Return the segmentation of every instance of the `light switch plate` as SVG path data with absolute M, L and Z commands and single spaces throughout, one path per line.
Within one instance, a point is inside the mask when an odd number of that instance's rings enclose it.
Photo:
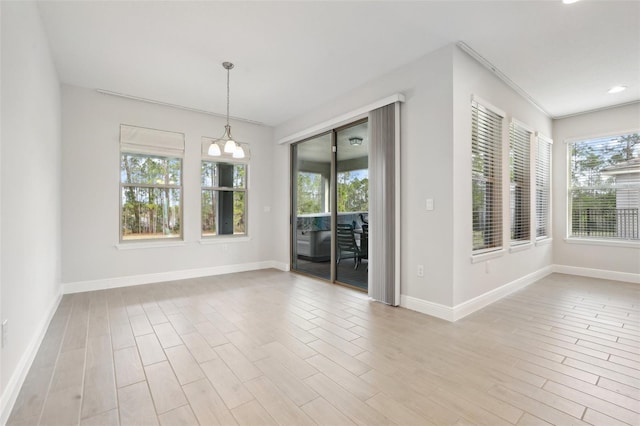
M 434 200 L 429 198 L 430 199 L 426 199 L 426 210 L 430 211 L 434 210 Z
M 1 327 L 1 347 L 3 347 L 3 348 L 7 346 L 8 336 L 8 319 L 6 319 L 2 322 Z

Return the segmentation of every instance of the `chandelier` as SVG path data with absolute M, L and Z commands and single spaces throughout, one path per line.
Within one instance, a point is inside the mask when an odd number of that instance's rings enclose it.
M 229 91 L 230 91 L 229 78 L 230 70 L 234 68 L 234 64 L 230 62 L 223 62 L 222 66 L 227 70 L 227 98 L 226 123 L 224 133 L 221 138 L 212 141 L 208 149 L 208 156 L 222 156 L 223 154 L 230 155 L 234 158 L 240 159 L 245 157 L 245 152 L 241 145 L 234 140 L 231 134 L 231 127 L 229 123 L 229 98 L 230 100 Z

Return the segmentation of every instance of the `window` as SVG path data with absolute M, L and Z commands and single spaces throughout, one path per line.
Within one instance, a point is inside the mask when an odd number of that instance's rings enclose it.
M 509 133 L 510 200 L 511 224 L 511 244 L 514 245 L 525 243 L 530 240 L 530 160 L 531 140 L 532 132 L 513 120 L 510 124 Z
M 155 239 L 180 238 L 182 234 L 182 157 L 184 150 L 184 134 L 122 125 L 120 133 L 120 241 Z
M 339 172 L 337 174 L 337 187 L 338 195 L 337 199 L 338 207 L 338 212 L 368 212 L 369 208 L 369 201 L 368 199 L 369 189 L 368 169 L 355 170 Z
M 201 226 L 202 236 L 231 235 L 246 235 L 247 177 L 247 164 L 202 161 L 201 172 L 202 221 Z
M 327 179 L 320 173 L 306 172 L 299 172 L 297 179 L 297 214 L 308 214 L 325 212 L 329 210 L 328 205 L 328 196 L 326 196 L 328 189 Z
M 537 138 L 536 161 L 536 239 L 550 238 L 551 234 L 550 229 L 551 220 L 550 211 L 551 189 L 551 153 L 552 141 L 538 134 Z
M 631 240 L 639 241 L 640 182 L 640 132 L 615 136 L 604 137 L 573 142 L 568 145 L 570 164 L 569 199 L 569 236 L 575 238 Z
M 502 245 L 502 126 L 503 116 L 482 105 L 475 100 L 472 103 L 472 207 L 473 241 L 472 246 L 474 254 L 499 249 Z

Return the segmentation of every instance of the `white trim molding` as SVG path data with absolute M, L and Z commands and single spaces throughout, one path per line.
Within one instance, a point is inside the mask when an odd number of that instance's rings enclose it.
M 340 126 L 349 122 L 366 116 L 371 111 L 398 102 L 404 102 L 406 97 L 401 93 L 397 93 L 369 104 L 352 111 L 347 112 L 339 116 L 330 119 L 319 124 L 295 133 L 282 138 L 277 141 L 278 145 L 294 143 L 309 137 Z
M 640 284 L 640 273 L 633 273 L 596 269 L 563 265 L 557 265 L 553 265 L 553 272 L 558 273 L 603 279 L 609 280 L 626 282 Z
M 289 271 L 289 264 L 275 261 L 265 261 L 259 262 L 194 269 L 136 275 L 94 280 L 73 282 L 63 284 L 63 294 L 69 294 L 90 291 L 156 283 L 209 276 L 273 268 L 283 271 Z
M 519 278 L 504 285 L 474 298 L 457 305 L 453 308 L 454 312 L 454 322 L 487 306 L 505 297 L 514 292 L 526 287 L 531 284 L 549 275 L 553 272 L 552 266 L 548 266 Z
M 455 321 L 454 316 L 453 308 L 448 306 L 413 297 L 402 294 L 400 298 L 400 306 L 415 311 L 451 322 Z
M 23 384 L 39 350 L 50 323 L 62 299 L 62 293 L 60 291 L 38 325 L 35 333 L 12 374 L 0 398 L 0 425 L 5 425 L 13 408 Z
M 152 241 L 146 240 L 144 241 L 135 241 L 119 243 L 114 244 L 114 247 L 119 250 L 127 250 L 148 249 L 161 248 L 174 247 L 185 246 L 187 243 L 181 240 L 164 240 Z
M 401 306 L 405 308 L 442 319 L 447 321 L 454 322 L 463 318 L 507 296 L 512 293 L 525 287 L 541 279 L 554 272 L 554 268 L 550 265 L 539 270 L 524 276 L 504 285 L 453 307 L 448 306 L 405 295 L 401 295 Z
M 565 243 L 571 244 L 594 245 L 625 248 L 640 248 L 640 242 L 632 241 L 628 240 L 602 239 L 593 239 L 570 237 L 564 239 Z

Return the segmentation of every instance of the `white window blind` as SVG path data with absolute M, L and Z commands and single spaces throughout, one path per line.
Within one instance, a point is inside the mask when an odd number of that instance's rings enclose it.
M 540 135 L 537 136 L 536 157 L 536 239 L 550 238 L 551 226 L 550 206 L 551 200 L 551 163 L 552 141 Z
M 509 128 L 509 148 L 510 183 L 511 245 L 526 243 L 530 240 L 530 160 L 531 140 L 532 132 L 527 129 L 516 122 L 512 121 Z
M 640 180 L 640 132 L 599 138 L 573 142 L 568 145 L 570 162 L 569 203 L 569 236 L 575 238 L 639 240 Z
M 473 235 L 472 247 L 474 254 L 500 249 L 502 245 L 502 130 L 503 116 L 473 100 L 472 105 L 472 213 Z
M 120 125 L 120 142 L 121 152 L 155 155 L 176 158 L 182 158 L 184 154 L 185 141 L 185 137 L 183 133 L 174 132 L 145 128 L 127 125 Z

